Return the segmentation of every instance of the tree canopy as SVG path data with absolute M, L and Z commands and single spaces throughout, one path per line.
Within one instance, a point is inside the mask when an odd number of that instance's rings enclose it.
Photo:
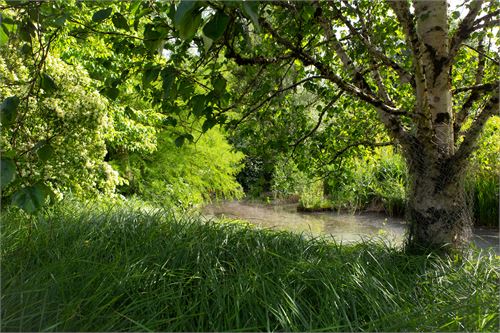
M 470 1 L 453 10 L 446 1 L 343 1 L 241 1 L 211 1 L 51 2 L 5 1 L 2 7 L 0 42 L 5 53 L 21 52 L 26 62 L 25 90 L 2 98 L 2 123 L 9 140 L 15 142 L 29 106 L 19 113 L 20 107 L 32 99 L 37 103 L 52 94 L 65 94 L 56 74 L 47 70 L 53 50 L 64 62 L 72 63 L 75 58 L 99 84 L 99 93 L 118 109 L 112 117 L 129 135 L 128 150 L 151 149 L 154 139 L 147 140 L 151 122 L 164 126 L 177 136 L 173 142 L 178 146 L 197 141 L 199 136 L 219 124 L 231 130 L 252 121 L 260 128 L 270 125 L 273 149 L 297 153 L 308 144 L 307 163 L 320 167 L 327 165 L 352 148 L 363 146 L 399 145 L 406 160 L 410 174 L 408 216 L 411 225 L 409 243 L 440 246 L 446 243 L 460 245 L 467 241 L 471 228 L 463 193 L 463 174 L 486 121 L 498 111 L 498 36 L 498 2 Z M 14 180 L 13 164 L 20 158 L 2 159 L 6 185 Z M 128 144 L 108 133 L 108 146 L 117 151 Z M 51 146 L 32 141 L 42 160 L 51 153 Z M 142 102 L 151 107 L 151 112 L 137 112 Z M 92 121 L 103 122 L 95 113 Z

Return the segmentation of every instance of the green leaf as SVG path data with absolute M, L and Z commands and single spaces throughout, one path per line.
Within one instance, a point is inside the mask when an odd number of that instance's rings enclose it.
M 174 126 L 174 128 L 177 124 L 177 120 L 175 118 L 168 116 L 170 117 L 168 117 L 163 120 L 163 124 L 167 126 Z
M 110 16 L 112 12 L 112 8 L 107 8 L 98 11 L 94 13 L 92 17 L 92 21 L 96 22 L 100 22 L 106 19 Z
M 202 126 L 202 131 L 205 132 L 212 128 L 213 127 L 217 124 L 217 120 L 215 118 L 211 117 L 206 119 Z
M 57 86 L 53 78 L 49 75 L 45 73 L 42 73 L 41 75 L 41 79 L 40 84 L 42 89 L 49 93 L 54 91 L 57 90 Z
M 66 13 L 65 15 L 61 16 L 54 20 L 54 24 L 56 27 L 60 27 L 64 26 L 65 23 L 67 19 L 68 15 Z
M 179 32 L 180 37 L 185 40 L 189 40 L 193 38 L 201 23 L 201 10 L 199 10 L 199 3 L 196 1 L 187 1 L 183 0 L 178 6 L 174 17 L 174 25 Z
M 205 53 L 208 52 L 213 43 L 213 40 L 209 38 L 204 35 L 202 35 L 204 51 Z
M 204 95 L 196 95 L 191 98 L 190 103 L 192 108 L 192 112 L 196 117 L 200 117 L 203 113 L 205 107 L 206 101 L 206 96 Z
M 195 87 L 191 81 L 185 78 L 181 78 L 179 81 L 178 86 L 178 92 L 181 97 L 185 100 L 189 99 L 194 93 L 195 91 Z
M 253 24 L 256 31 L 256 32 L 260 32 L 260 27 L 258 14 L 258 10 L 259 2 L 257 1 L 248 1 L 248 0 L 243 2 L 242 7 L 243 12 L 245 16 L 251 20 Z
M 9 39 L 9 38 L 7 34 L 2 27 L 1 25 L 0 28 L 0 46 L 3 46 L 7 44 Z
M 227 82 L 223 77 L 219 75 L 214 81 L 213 83 L 214 91 L 219 95 L 220 95 L 225 92 L 225 90 Z
M 47 195 L 46 188 L 40 184 L 35 184 L 37 185 L 22 188 L 14 193 L 12 199 L 12 204 L 17 206 L 24 210 L 28 213 L 33 213 L 39 209 L 43 204 Z
M 112 17 L 112 22 L 114 26 L 118 29 L 120 29 L 129 30 L 129 26 L 127 20 L 122 14 L 117 12 Z
M 145 87 L 149 86 L 150 83 L 156 81 L 160 72 L 160 69 L 157 65 L 156 67 L 148 68 L 145 69 L 143 74 L 142 81 L 143 87 Z
M 37 150 L 37 154 L 40 160 L 42 161 L 46 161 L 51 158 L 54 154 L 55 151 L 51 145 L 47 143 L 45 143 L 42 147 Z
M 175 145 L 178 147 L 182 147 L 182 146 L 184 143 L 185 137 L 182 135 L 178 137 L 175 140 Z
M 114 100 L 118 97 L 120 92 L 118 88 L 114 87 L 106 87 L 102 92 L 104 95 L 112 100 Z
M 202 20 L 201 17 L 201 12 L 194 12 L 191 19 L 184 22 L 184 23 L 179 29 L 180 37 L 185 40 L 190 40 L 193 38 L 197 31 L 200 25 Z
M 215 41 L 219 39 L 224 33 L 229 21 L 229 16 L 225 14 L 221 9 L 204 25 L 203 31 L 204 35 Z
M 17 108 L 20 102 L 19 98 L 16 96 L 12 96 L 7 98 L 0 104 L 0 121 L 2 125 L 7 127 L 13 124 L 15 121 L 17 117 Z
M 0 173 L 1 171 L 0 177 L 1 179 L 0 188 L 4 188 L 15 179 L 16 175 L 16 167 L 14 163 L 11 159 L 7 158 L 4 158 L 0 159 Z
M 23 45 L 20 50 L 23 55 L 31 55 L 32 53 L 32 47 L 27 43 L 23 44 Z
M 174 18 L 174 24 L 178 30 L 180 26 L 184 24 L 184 22 L 190 19 L 192 13 L 197 7 L 197 1 L 192 1 L 185 0 L 181 1 L 176 10 Z
M 176 73 L 174 69 L 170 67 L 166 67 L 168 68 L 163 69 L 161 73 L 162 78 L 163 82 L 162 87 L 163 91 L 162 98 L 167 99 L 174 97 L 174 91 L 175 75 Z

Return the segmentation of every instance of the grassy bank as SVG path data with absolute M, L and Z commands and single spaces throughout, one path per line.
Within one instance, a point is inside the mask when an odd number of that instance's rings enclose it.
M 308 240 L 298 235 L 282 232 L 259 231 L 238 223 L 202 223 L 198 218 L 176 217 L 165 211 L 141 211 L 134 209 L 102 209 L 66 204 L 36 218 L 29 218 L 18 213 L 4 213 L 2 217 L 2 255 L 1 330 L 6 331 L 240 331 L 465 331 L 497 331 L 499 316 L 498 259 L 491 253 L 474 253 L 466 259 L 445 259 L 422 256 L 409 256 L 375 242 L 356 245 L 339 245 L 323 239 Z

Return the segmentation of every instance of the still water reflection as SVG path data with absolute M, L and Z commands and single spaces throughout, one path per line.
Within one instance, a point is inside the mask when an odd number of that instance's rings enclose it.
M 404 219 L 387 217 L 383 215 L 374 213 L 351 214 L 332 212 L 304 213 L 296 212 L 296 204 L 278 205 L 269 205 L 235 201 L 212 204 L 203 208 L 203 213 L 208 217 L 224 217 L 242 219 L 262 228 L 271 228 L 309 234 L 314 236 L 323 235 L 330 235 L 340 242 L 351 242 L 380 235 L 393 244 L 399 244 L 403 241 L 406 228 Z M 500 255 L 499 236 L 498 231 L 482 229 L 475 229 L 474 241 L 480 248 L 493 247 L 496 253 Z

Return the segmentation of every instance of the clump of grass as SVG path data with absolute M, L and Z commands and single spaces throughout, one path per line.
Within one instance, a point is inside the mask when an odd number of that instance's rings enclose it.
M 499 190 L 500 180 L 497 176 L 493 176 L 484 174 L 479 174 L 470 176 L 466 183 L 468 191 L 472 194 L 472 208 L 476 225 L 488 226 L 493 227 L 498 227 L 499 217 L 499 199 L 500 195 Z
M 499 315 L 498 258 L 491 253 L 474 253 L 464 258 L 447 259 L 429 256 L 408 256 L 398 250 L 376 242 L 366 242 L 354 245 L 342 245 L 323 238 L 311 239 L 287 232 L 257 230 L 239 223 L 202 222 L 198 217 L 178 217 L 163 210 L 139 210 L 84 207 L 66 203 L 36 217 L 28 217 L 18 212 L 2 213 L 2 243 L 1 330 L 6 331 L 437 331 L 497 331 Z

